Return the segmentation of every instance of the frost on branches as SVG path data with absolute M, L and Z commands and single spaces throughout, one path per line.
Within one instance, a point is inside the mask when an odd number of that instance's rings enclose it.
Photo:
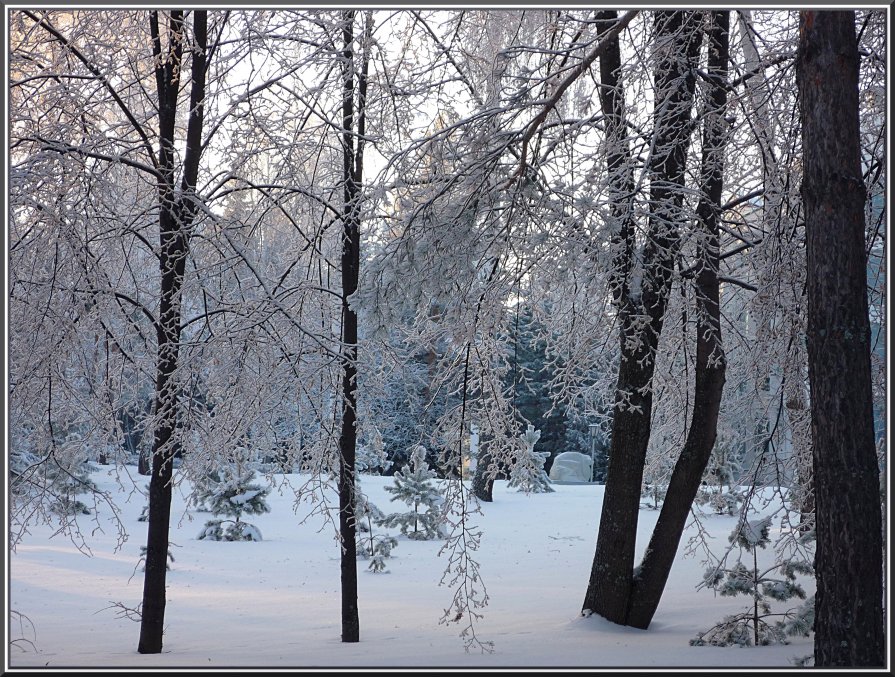
M 257 515 L 269 512 L 270 508 L 265 499 L 270 490 L 253 482 L 254 475 L 253 471 L 235 466 L 222 466 L 216 473 L 217 479 L 211 476 L 206 478 L 195 498 L 199 504 L 205 504 L 214 515 L 224 515 L 234 519 L 214 519 L 207 521 L 198 539 L 223 541 L 261 541 L 262 537 L 259 529 L 253 525 L 242 521 L 241 517 L 245 514 Z
M 418 444 L 411 455 L 410 463 L 395 473 L 393 486 L 386 486 L 385 490 L 393 494 L 392 501 L 401 500 L 413 510 L 390 514 L 381 520 L 380 525 L 390 528 L 400 528 L 402 534 L 414 540 L 432 540 L 444 537 L 441 526 L 442 518 L 441 506 L 444 500 L 433 481 L 436 475 L 435 471 L 429 468 L 425 460 L 426 448 Z
M 520 439 L 522 448 L 511 471 L 508 486 L 515 487 L 520 491 L 536 493 L 554 492 L 549 478 L 544 470 L 544 465 L 550 453 L 549 451 L 535 452 L 534 447 L 541 436 L 541 432 L 533 427 L 530 423 Z

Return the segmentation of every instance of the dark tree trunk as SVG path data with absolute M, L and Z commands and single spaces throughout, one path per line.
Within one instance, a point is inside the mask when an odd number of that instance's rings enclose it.
M 151 471 L 149 460 L 149 454 L 144 448 L 140 448 L 138 455 L 138 474 L 145 476 L 149 475 Z
M 493 502 L 493 485 L 494 481 L 493 477 L 488 471 L 493 461 L 491 454 L 485 452 L 477 461 L 477 463 L 473 478 L 472 487 L 473 493 L 480 501 L 487 502 Z
M 808 328 L 807 340 L 812 424 L 816 523 L 816 552 L 815 667 L 863 667 L 884 665 L 886 649 L 882 607 L 882 531 L 879 480 L 873 428 L 864 220 L 865 192 L 860 161 L 858 84 L 859 62 L 855 33 L 855 16 L 853 11 L 801 11 L 800 38 L 796 71 L 801 111 L 803 159 L 802 195 L 805 213 L 807 249 Z
M 356 489 L 356 451 L 357 355 L 358 323 L 356 314 L 349 304 L 349 298 L 358 288 L 360 257 L 360 189 L 363 173 L 363 144 L 366 98 L 368 55 L 365 51 L 355 93 L 354 72 L 353 28 L 355 12 L 350 10 L 343 12 L 343 99 L 342 103 L 343 125 L 342 140 L 343 162 L 343 243 L 341 261 L 342 295 L 342 364 L 343 368 L 341 433 L 339 438 L 340 456 L 339 488 L 341 556 L 342 642 L 359 642 L 359 624 L 357 583 L 355 495 Z M 355 133 L 358 140 L 355 148 Z
M 718 267 L 719 263 L 719 223 L 723 183 L 723 163 L 727 137 L 727 124 L 724 119 L 727 100 L 726 85 L 729 51 L 729 12 L 712 12 L 712 22 L 708 34 L 708 75 L 713 81 L 708 107 L 703 116 L 702 156 L 700 180 L 702 195 L 697 207 L 698 250 L 695 288 L 697 304 L 695 387 L 694 408 L 686 440 L 672 473 L 664 502 L 645 555 L 635 577 L 628 619 L 628 625 L 644 629 L 649 626 L 657 608 L 671 569 L 689 513 L 714 446 L 725 377 L 726 361 L 721 338 Z
M 179 354 L 182 288 L 188 247 L 188 227 L 195 213 L 195 206 L 191 199 L 196 183 L 200 151 L 206 66 L 207 11 L 194 11 L 194 32 L 197 49 L 192 56 L 192 87 L 186 151 L 180 197 L 175 192 L 175 154 L 174 147 L 176 112 L 182 62 L 183 11 L 172 10 L 167 36 L 169 53 L 157 60 L 156 76 L 159 105 L 159 146 L 158 165 L 163 177 L 159 181 L 159 258 L 161 277 L 160 302 L 156 329 L 158 346 L 155 405 L 156 424 L 152 450 L 147 543 L 140 637 L 138 648 L 139 653 L 161 653 L 166 599 L 165 585 L 172 489 L 172 460 L 180 447 L 175 432 L 178 410 L 176 378 Z M 152 11 L 151 21 L 154 55 L 162 57 L 162 46 L 157 12 Z
M 620 360 L 607 477 L 596 550 L 583 607 L 619 624 L 627 624 L 633 584 L 633 570 L 641 483 L 649 438 L 652 403 L 652 384 L 658 340 L 662 330 L 678 242 L 678 222 L 682 196 L 683 170 L 689 144 L 689 119 L 695 83 L 694 74 L 701 38 L 699 12 L 656 12 L 657 42 L 665 46 L 656 69 L 655 145 L 650 167 L 652 176 L 651 198 L 653 205 L 643 257 L 642 282 L 638 290 L 630 285 L 630 272 L 634 258 L 633 223 L 626 232 L 623 218 L 616 265 L 619 276 L 613 290 L 620 309 Z M 601 68 L 617 71 L 620 57 L 617 39 L 601 58 Z M 621 99 L 601 97 L 605 113 L 614 115 L 614 123 L 621 123 L 617 111 L 621 110 Z M 608 156 L 610 177 L 624 185 L 626 174 L 613 165 L 614 155 Z M 639 327 L 641 317 L 648 317 L 647 327 Z

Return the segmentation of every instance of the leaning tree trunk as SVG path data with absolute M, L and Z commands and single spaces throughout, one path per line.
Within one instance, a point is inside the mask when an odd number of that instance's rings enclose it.
M 346 642 L 359 642 L 359 622 L 357 588 L 356 534 L 356 451 L 357 357 L 358 323 L 356 312 L 349 305 L 349 298 L 358 288 L 360 258 L 360 190 L 363 174 L 363 140 L 365 132 L 365 118 L 369 39 L 372 26 L 369 14 L 365 31 L 365 47 L 356 90 L 354 80 L 354 42 L 353 27 L 355 12 L 347 9 L 343 14 L 343 88 L 342 111 L 343 195 L 341 276 L 342 282 L 342 417 L 339 441 L 340 455 L 339 484 L 341 559 L 342 630 L 341 639 Z
M 728 133 L 725 118 L 729 48 L 729 12 L 712 12 L 712 21 L 708 34 L 708 75 L 711 81 L 711 92 L 708 107 L 703 116 L 704 126 L 702 140 L 701 197 L 697 207 L 698 247 L 695 290 L 697 304 L 695 385 L 694 408 L 686 440 L 672 473 L 659 517 L 634 582 L 627 621 L 632 627 L 647 628 L 655 613 L 676 555 L 689 513 L 714 446 L 725 377 L 726 363 L 720 329 L 719 248 L 719 226 L 723 181 L 723 163 Z
M 886 647 L 882 606 L 882 541 L 878 470 L 874 441 L 866 269 L 864 208 L 866 199 L 860 160 L 858 84 L 859 64 L 853 11 L 803 11 L 800 15 L 800 39 L 796 70 L 801 112 L 803 160 L 802 198 L 804 207 L 807 248 L 808 321 L 807 337 L 813 444 L 816 535 L 815 667 L 860 667 L 885 665 Z
M 180 445 L 175 432 L 178 411 L 176 377 L 179 357 L 182 288 L 189 245 L 187 231 L 197 209 L 190 199 L 195 190 L 201 146 L 206 69 L 207 11 L 195 11 L 193 23 L 196 49 L 192 54 L 190 111 L 180 197 L 175 192 L 175 127 L 182 61 L 183 31 L 183 11 L 172 10 L 168 33 L 168 54 L 163 58 L 157 11 L 150 14 L 154 54 L 156 58 L 156 80 L 159 103 L 159 131 L 160 145 L 158 159 L 161 176 L 158 183 L 159 199 L 159 259 L 161 278 L 159 312 L 156 326 L 158 346 L 155 404 L 156 421 L 152 453 L 152 467 L 149 491 L 148 529 L 140 636 L 138 647 L 140 653 L 161 653 L 166 599 L 165 587 L 172 488 L 172 461 Z
M 624 277 L 613 284 L 620 315 L 620 364 L 618 374 L 606 484 L 595 555 L 582 611 L 592 611 L 618 624 L 627 624 L 631 598 L 641 483 L 649 438 L 652 407 L 652 384 L 658 340 L 661 335 L 678 245 L 678 222 L 682 197 L 683 171 L 689 144 L 689 118 L 695 84 L 694 75 L 701 37 L 699 12 L 656 12 L 657 41 L 662 52 L 656 70 L 655 142 L 650 168 L 652 176 L 651 198 L 653 205 L 643 257 L 643 275 L 638 289 L 629 284 L 634 257 L 633 231 L 623 234 L 615 270 Z M 616 38 L 601 58 L 601 67 L 617 73 L 621 60 Z M 602 99 L 604 113 L 614 116 L 606 122 L 619 125 L 620 99 Z M 626 175 L 613 166 L 614 156 L 609 154 L 610 180 L 626 181 Z M 618 79 L 608 81 L 607 91 L 614 91 Z

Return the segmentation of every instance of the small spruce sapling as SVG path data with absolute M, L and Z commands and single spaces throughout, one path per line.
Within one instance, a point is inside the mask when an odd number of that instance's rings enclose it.
M 517 457 L 516 462 L 510 473 L 509 486 L 528 493 L 544 493 L 553 492 L 550 479 L 544 469 L 544 465 L 550 452 L 535 452 L 534 447 L 541 436 L 541 432 L 535 429 L 532 424 L 528 424 L 526 431 L 520 436 L 521 450 Z
M 256 527 L 241 520 L 243 514 L 261 514 L 271 511 L 265 499 L 270 490 L 253 482 L 253 470 L 245 470 L 236 466 L 225 466 L 219 470 L 220 481 L 215 484 L 208 482 L 208 496 L 205 500 L 214 515 L 230 516 L 235 519 L 215 519 L 207 521 L 197 538 L 201 540 L 232 541 L 262 541 L 261 531 Z
M 781 562 L 762 570 L 758 566 L 757 548 L 766 548 L 770 541 L 770 517 L 755 521 L 744 521 L 731 533 L 729 540 L 740 548 L 740 556 L 732 568 L 711 567 L 706 571 L 702 585 L 716 589 L 723 596 L 747 595 L 753 598 L 752 607 L 740 613 L 731 615 L 690 641 L 693 646 L 714 645 L 712 646 L 788 644 L 788 636 L 805 633 L 809 609 L 805 606 L 782 613 L 772 613 L 769 600 L 786 601 L 794 597 L 805 599 L 805 592 L 796 581 L 796 574 L 812 575 L 813 569 L 809 562 L 794 559 Z M 743 551 L 752 555 L 751 567 L 742 563 Z M 783 618 L 772 623 L 768 619 L 775 617 Z
M 414 448 L 408 465 L 394 474 L 394 485 L 385 487 L 385 490 L 393 494 L 391 501 L 401 500 L 412 507 L 410 511 L 389 514 L 380 521 L 380 525 L 389 528 L 400 528 L 402 534 L 414 540 L 430 540 L 444 537 L 441 525 L 442 520 L 441 507 L 443 498 L 433 482 L 436 475 L 435 471 L 430 469 L 425 459 L 426 448 L 420 445 Z
M 371 560 L 368 569 L 374 573 L 387 573 L 385 559 L 391 556 L 391 551 L 399 544 L 395 538 L 387 534 L 375 534 L 373 527 L 374 523 L 379 524 L 384 519 L 384 515 L 380 509 L 371 502 L 358 486 L 356 490 L 355 505 L 356 535 L 356 551 L 358 557 Z

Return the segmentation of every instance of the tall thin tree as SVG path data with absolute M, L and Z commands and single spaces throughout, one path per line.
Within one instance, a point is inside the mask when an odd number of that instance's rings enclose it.
M 202 146 L 206 73 L 207 27 L 207 10 L 193 11 L 193 42 L 191 64 L 190 104 L 184 157 L 179 190 L 176 184 L 178 170 L 175 137 L 185 37 L 183 10 L 171 10 L 163 44 L 158 11 L 149 12 L 159 110 L 158 189 L 159 213 L 159 261 L 161 280 L 157 326 L 157 367 L 154 410 L 157 420 L 154 436 L 150 485 L 147 546 L 140 636 L 138 648 L 139 653 L 161 653 L 166 598 L 165 585 L 172 489 L 173 460 L 180 444 L 175 433 L 178 396 L 175 375 L 178 368 L 181 326 L 181 299 L 189 241 L 190 226 L 198 210 L 195 192 Z
M 360 257 L 361 188 L 362 184 L 370 35 L 372 28 L 372 16 L 367 13 L 360 67 L 355 84 L 355 41 L 354 32 L 355 10 L 347 10 L 342 13 L 342 138 L 343 184 L 341 276 L 342 286 L 342 394 L 339 479 L 339 523 L 341 550 L 342 642 L 359 642 L 359 618 L 357 592 L 356 531 L 355 516 L 357 421 L 357 385 L 358 323 L 357 314 L 348 301 L 358 288 Z

